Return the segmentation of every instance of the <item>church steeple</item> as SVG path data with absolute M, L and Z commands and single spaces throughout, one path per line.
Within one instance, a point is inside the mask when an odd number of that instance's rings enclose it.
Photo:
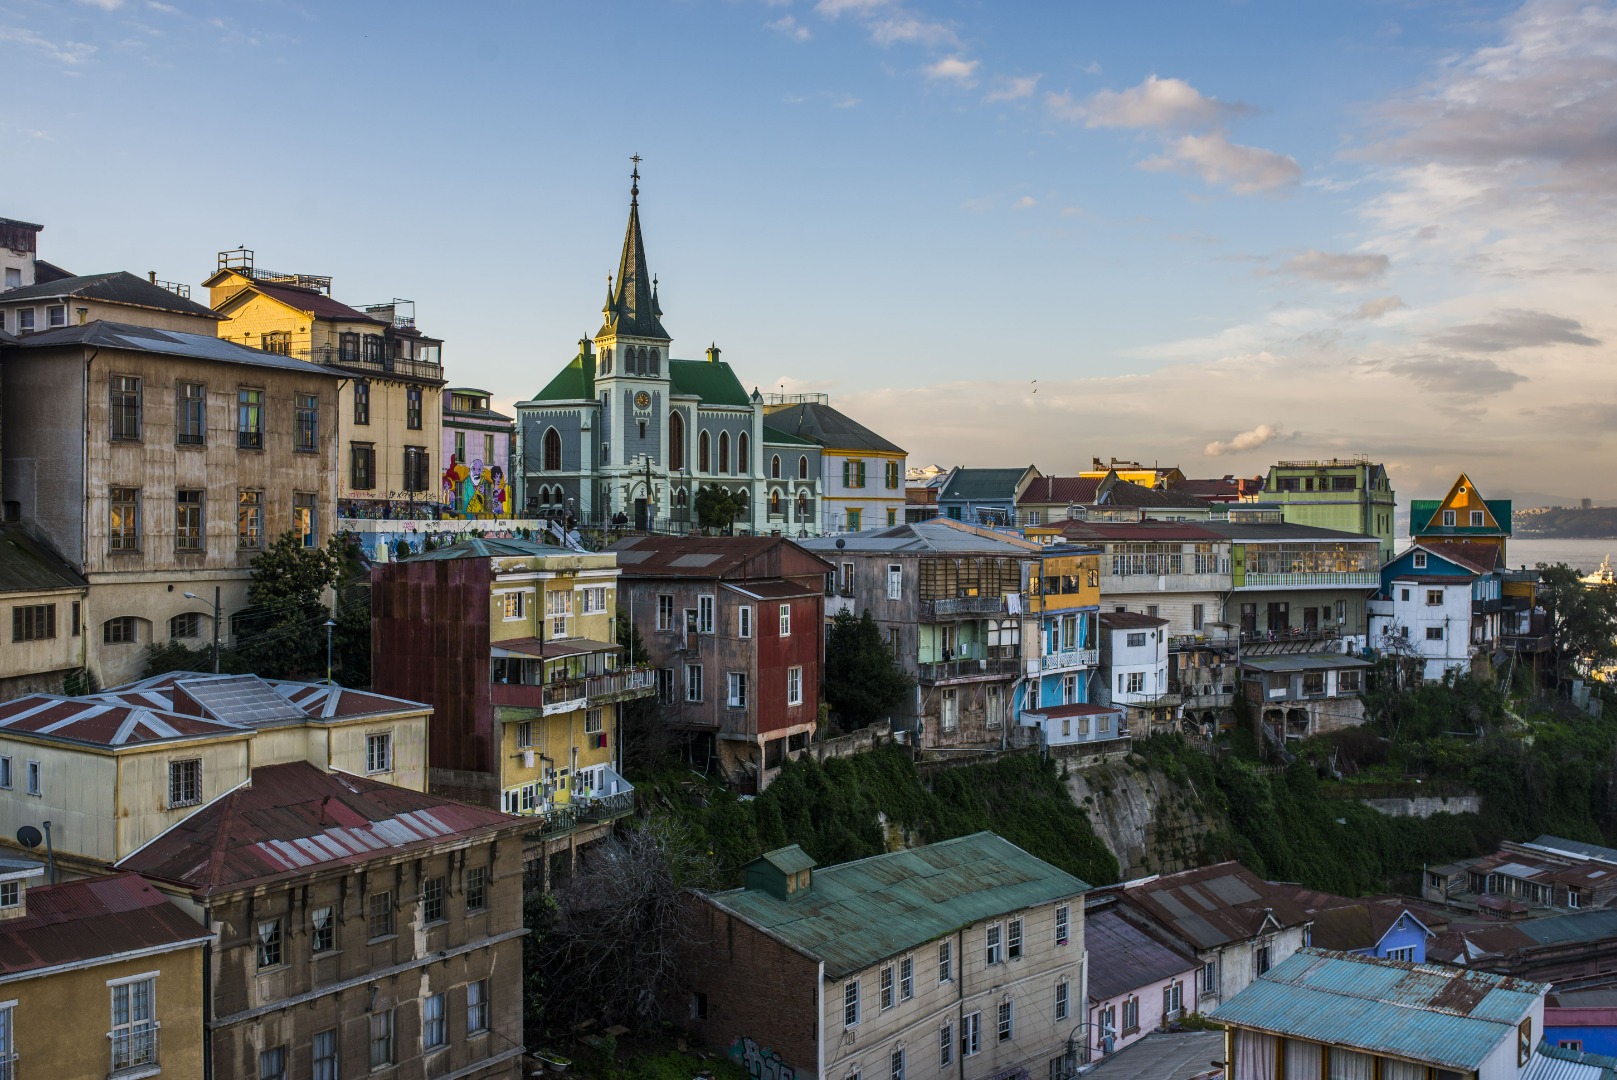
M 668 340 L 669 336 L 661 324 L 656 282 L 649 271 L 638 213 L 638 170 L 639 156 L 635 154 L 632 178 L 630 212 L 619 266 L 606 311 L 606 324 L 602 329 L 619 335 Z

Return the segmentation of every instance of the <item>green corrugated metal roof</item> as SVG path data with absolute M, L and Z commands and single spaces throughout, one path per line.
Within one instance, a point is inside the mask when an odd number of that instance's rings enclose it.
M 764 443 L 769 444 L 798 445 L 818 448 L 818 444 L 811 440 L 800 437 L 770 426 L 766 423 L 763 427 L 762 432 Z
M 815 861 L 804 852 L 799 846 L 795 844 L 765 853 L 760 857 L 760 861 L 766 862 L 784 873 L 794 873 L 815 867 Z
M 742 889 L 707 895 L 710 902 L 748 921 L 784 943 L 824 961 L 827 977 L 838 979 L 976 922 L 1085 893 L 1091 886 L 991 833 L 983 832 L 961 838 L 814 870 L 812 888 L 786 901 L 758 889 Z
M 585 355 L 582 351 L 533 397 L 535 401 L 594 400 L 595 357 L 593 353 Z
M 668 372 L 675 393 L 699 396 L 704 404 L 719 405 L 751 406 L 751 398 L 727 363 L 669 359 Z

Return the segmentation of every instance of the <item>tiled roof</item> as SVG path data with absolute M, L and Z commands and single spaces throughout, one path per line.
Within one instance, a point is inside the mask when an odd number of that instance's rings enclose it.
M 760 889 L 739 889 L 705 896 L 715 906 L 735 914 L 772 937 L 824 962 L 826 977 L 837 979 L 981 920 L 1084 894 L 1090 885 L 988 832 L 814 870 L 812 888 L 788 901 Z
M 87 588 L 87 582 L 58 554 L 45 543 L 20 525 L 0 525 L 0 593 L 36 592 Z
M 1309 921 L 1306 915 L 1282 890 L 1271 886 L 1239 863 L 1230 861 L 1166 876 L 1123 888 L 1122 902 L 1150 916 L 1198 950 L 1250 939 L 1261 931 L 1271 913 L 1281 927 L 1299 926 Z
M 779 430 L 801 436 L 827 448 L 842 450 L 858 450 L 902 454 L 906 451 L 827 404 L 809 402 L 769 411 L 766 415 L 771 426 Z
M 92 963 L 131 951 L 200 946 L 214 936 L 152 886 L 135 874 L 120 874 L 51 885 L 32 886 L 26 890 L 27 915 L 0 922 L 0 981 L 65 965 Z
M 1090 972 L 1088 993 L 1091 999 L 1103 1001 L 1183 973 L 1194 973 L 1201 963 L 1190 955 L 1165 944 L 1130 922 L 1116 908 L 1106 908 L 1085 916 L 1084 943 L 1089 954 Z
M 523 825 L 521 820 L 484 808 L 349 775 L 329 774 L 303 761 L 255 768 L 248 783 L 200 809 L 121 861 L 118 868 L 189 887 L 197 897 L 328 868 L 355 865 L 391 855 L 425 850 L 444 843 L 488 835 Z
M 95 320 L 85 324 L 44 331 L 18 339 L 17 348 L 26 349 L 73 345 L 141 352 L 184 358 L 231 363 L 295 372 L 313 377 L 340 378 L 340 374 L 317 365 L 233 343 L 214 336 L 156 329 L 149 327 Z
M 1549 987 L 1524 980 L 1470 970 L 1396 962 L 1305 947 L 1211 1013 L 1210 1018 L 1223 1023 L 1466 1071 L 1475 1071 L 1502 1041 L 1516 1039 L 1516 1026 Z
M 1052 504 L 1082 505 L 1092 501 L 1103 477 L 1071 477 L 1041 476 L 1034 479 L 1017 499 L 1018 506 Z
M 38 281 L 33 285 L 7 291 L 0 295 L 0 304 L 31 300 L 76 299 L 92 300 L 112 304 L 173 312 L 217 321 L 224 318 L 210 309 L 136 275 L 121 271 Z

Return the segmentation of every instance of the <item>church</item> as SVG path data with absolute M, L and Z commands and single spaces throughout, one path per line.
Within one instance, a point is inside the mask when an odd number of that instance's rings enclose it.
M 749 392 L 715 346 L 700 360 L 674 359 L 660 304 L 657 279 L 649 271 L 638 207 L 639 177 L 636 159 L 628 221 L 617 273 L 609 281 L 602 325 L 593 337 L 579 340 L 577 355 L 531 399 L 517 402 L 516 472 L 525 516 L 567 513 L 585 525 L 620 524 L 680 533 L 696 524 L 695 497 L 703 487 L 717 485 L 731 493 L 742 508 L 734 523 L 736 530 L 797 536 L 819 535 L 820 445 L 767 425 L 764 399 L 755 388 Z

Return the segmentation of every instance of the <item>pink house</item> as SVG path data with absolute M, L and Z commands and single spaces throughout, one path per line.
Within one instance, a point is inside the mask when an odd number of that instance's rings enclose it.
M 1106 901 L 1085 910 L 1085 942 L 1089 957 L 1086 1041 L 1092 1058 L 1107 1053 L 1106 1036 L 1111 1036 L 1110 1052 L 1116 1052 L 1195 1008 L 1197 960 L 1128 921 L 1115 902 Z

